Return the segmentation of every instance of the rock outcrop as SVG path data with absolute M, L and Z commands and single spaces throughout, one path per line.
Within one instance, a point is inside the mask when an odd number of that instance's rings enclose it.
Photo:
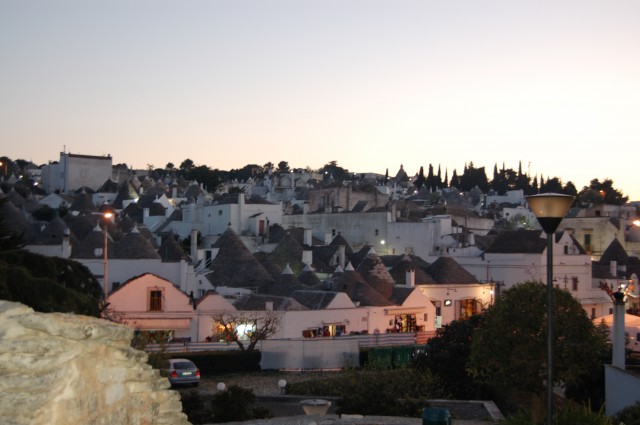
M 0 301 L 0 399 L 0 417 L 3 424 L 55 425 L 60 424 L 150 424 L 190 424 L 182 410 L 179 393 L 169 390 L 169 382 L 146 363 L 147 354 L 129 347 L 133 330 L 125 326 L 86 316 L 56 313 L 38 313 L 19 303 Z

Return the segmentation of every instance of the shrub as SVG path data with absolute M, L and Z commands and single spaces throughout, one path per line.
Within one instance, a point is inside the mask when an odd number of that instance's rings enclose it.
M 616 423 L 623 423 L 627 425 L 635 425 L 640 424 L 640 402 L 635 404 L 624 409 L 614 416 Z
M 333 396 L 342 398 L 338 404 L 338 413 L 373 415 L 419 417 L 421 408 L 425 405 L 427 399 L 440 398 L 446 398 L 447 394 L 442 391 L 442 386 L 429 372 L 423 373 L 417 373 L 410 369 L 396 369 L 394 370 L 377 370 L 347 371 L 339 376 L 304 382 L 289 384 L 286 389 L 288 394 L 323 396 Z
M 227 390 L 215 394 L 212 401 L 213 423 L 219 423 L 237 421 L 245 421 L 253 419 L 261 419 L 271 417 L 270 412 L 263 407 L 254 407 L 255 396 L 253 391 L 235 385 L 231 385 Z
M 190 390 L 188 391 L 181 391 L 182 411 L 187 415 L 189 422 L 195 425 L 200 424 L 211 423 L 213 419 L 211 408 L 205 396 L 200 394 L 197 390 Z
M 587 405 L 566 404 L 556 410 L 553 419 L 553 425 L 613 425 L 611 419 L 605 416 L 603 411 L 595 412 Z M 539 425 L 536 421 L 532 419 L 530 414 L 523 411 L 517 413 L 500 422 L 500 425 Z

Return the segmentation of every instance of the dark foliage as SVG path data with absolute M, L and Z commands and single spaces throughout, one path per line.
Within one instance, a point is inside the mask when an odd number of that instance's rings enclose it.
M 20 302 L 42 312 L 70 312 L 99 317 L 100 310 L 99 306 L 103 296 L 102 290 L 98 282 L 85 266 L 74 261 L 55 257 L 48 257 L 22 250 L 0 251 L 0 295 L 3 299 Z
M 287 393 L 292 394 L 314 396 L 332 396 L 341 398 L 338 408 L 338 414 L 356 414 L 390 416 L 419 417 L 422 406 L 424 408 L 427 399 L 447 398 L 448 394 L 443 389 L 442 383 L 429 373 L 417 373 L 412 369 L 396 369 L 394 370 L 371 370 L 349 371 L 342 373 L 338 376 L 312 381 L 291 384 L 287 386 Z
M 216 352 L 199 352 L 179 353 L 178 357 L 182 358 L 186 358 L 194 362 L 198 367 L 203 376 L 209 376 L 230 373 L 259 371 L 261 355 L 259 351 L 220 351 Z
M 255 408 L 253 404 L 255 400 L 255 396 L 252 391 L 232 384 L 227 390 L 216 393 L 213 397 L 212 403 L 213 423 L 221 423 L 235 421 L 245 421 L 255 419 L 262 419 L 270 417 L 270 413 L 261 408 Z
M 195 425 L 201 424 L 212 423 L 213 421 L 211 406 L 209 401 L 206 396 L 193 389 L 188 391 L 180 391 L 182 406 L 182 411 L 187 415 L 189 422 Z
M 480 389 L 478 384 L 474 382 L 472 377 L 467 370 L 467 362 L 471 353 L 471 341 L 474 333 L 481 323 L 481 316 L 475 315 L 466 320 L 460 320 L 454 321 L 438 330 L 435 337 L 429 340 L 422 355 L 417 358 L 416 366 L 419 370 L 429 369 L 435 376 L 439 377 L 445 386 L 446 390 L 452 394 L 455 399 L 471 399 L 476 397 Z

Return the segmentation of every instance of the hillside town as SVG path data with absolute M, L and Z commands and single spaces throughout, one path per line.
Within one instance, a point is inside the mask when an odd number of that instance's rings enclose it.
M 61 153 L 59 160 L 39 168 L 31 164 L 2 163 L 2 216 L 5 225 L 24 237 L 24 248 L 34 253 L 71 259 L 85 265 L 102 285 L 111 314 L 156 340 L 185 343 L 225 343 L 225 317 L 277 315 L 279 324 L 269 339 L 333 339 L 346 335 L 385 336 L 423 342 L 440 327 L 483 311 L 506 290 L 521 282 L 545 280 L 547 239 L 527 205 L 524 190 L 506 187 L 504 191 L 444 187 L 441 172 L 409 176 L 401 165 L 394 175 L 350 174 L 333 162 L 320 171 L 290 169 L 283 163 L 242 180 L 221 181 L 215 188 L 188 178 L 175 167 L 161 174 L 152 170 L 133 170 L 114 164 L 111 157 Z M 573 206 L 557 230 L 553 242 L 553 284 L 575 296 L 592 319 L 612 314 L 611 299 L 602 288 L 634 287 L 627 307 L 637 309 L 640 239 L 637 205 L 625 203 L 594 203 Z M 238 329 L 241 340 L 248 333 Z

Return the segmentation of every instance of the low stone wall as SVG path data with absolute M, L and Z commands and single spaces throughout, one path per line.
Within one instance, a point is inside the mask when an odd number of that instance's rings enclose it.
M 128 327 L 95 318 L 71 314 L 49 313 L 38 313 L 21 304 L 0 300 L 0 399 L 0 417 L 3 424 L 11 425 L 104 424 L 169 424 L 174 425 L 189 424 L 182 410 L 179 393 L 169 390 L 169 382 L 146 363 L 147 354 L 129 347 L 133 331 Z

